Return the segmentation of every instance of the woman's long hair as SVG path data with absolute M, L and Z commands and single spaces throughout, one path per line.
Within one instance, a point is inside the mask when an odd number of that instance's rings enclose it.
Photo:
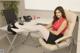
M 58 10 L 62 13 L 62 17 L 66 19 L 66 17 L 63 7 L 59 6 L 54 10 L 54 14 L 53 19 L 54 19 L 52 23 L 52 24 L 59 19 L 56 15 L 56 10 Z

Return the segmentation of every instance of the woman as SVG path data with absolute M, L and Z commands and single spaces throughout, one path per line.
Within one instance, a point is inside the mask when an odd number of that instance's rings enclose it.
M 43 37 L 43 40 L 47 43 L 51 44 L 55 44 L 55 40 L 56 40 L 62 37 L 63 35 L 64 37 L 64 32 L 66 31 L 68 24 L 65 13 L 63 7 L 59 6 L 54 10 L 54 17 L 53 15 L 54 20 L 53 20 L 52 24 L 51 24 L 45 27 L 50 31 L 49 36 L 47 40 L 47 42 Z

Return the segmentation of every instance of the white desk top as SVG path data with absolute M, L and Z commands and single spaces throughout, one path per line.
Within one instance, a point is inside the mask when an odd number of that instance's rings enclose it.
M 44 19 L 39 19 L 33 20 L 30 22 L 24 22 L 24 25 L 19 25 L 19 23 L 17 22 L 15 23 L 16 27 L 20 28 L 18 29 L 11 28 L 16 32 L 21 32 L 27 30 L 31 31 L 29 30 L 33 31 L 32 30 L 34 31 L 37 23 L 40 23 L 47 24 L 51 23 L 53 19 L 46 19 L 42 18 Z M 3 26 L 5 27 L 1 27 L 0 29 L 6 31 L 7 31 L 7 26 Z

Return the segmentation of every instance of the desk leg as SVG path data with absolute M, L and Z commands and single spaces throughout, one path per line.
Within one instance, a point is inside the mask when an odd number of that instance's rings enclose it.
M 14 37 L 11 43 L 10 44 L 9 48 L 8 49 L 7 53 L 9 53 L 12 48 L 13 48 L 13 44 L 18 35 L 14 35 Z

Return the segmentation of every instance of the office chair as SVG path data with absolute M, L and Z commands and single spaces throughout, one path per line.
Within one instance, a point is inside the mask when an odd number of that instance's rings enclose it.
M 14 30 L 10 29 L 13 28 L 19 29 L 15 26 L 15 24 L 17 20 L 17 15 L 13 12 L 15 11 L 9 10 L 3 10 L 3 14 L 6 20 L 7 24 L 8 25 L 1 28 L 0 29 L 7 32 L 7 36 L 6 36 L 10 44 L 10 46 L 8 50 L 8 53 L 13 47 L 14 49 L 13 44 L 14 44 L 16 39 L 17 39 L 18 35 L 19 35 L 21 34 L 17 34 Z M 13 26 L 10 26 L 11 25 Z

